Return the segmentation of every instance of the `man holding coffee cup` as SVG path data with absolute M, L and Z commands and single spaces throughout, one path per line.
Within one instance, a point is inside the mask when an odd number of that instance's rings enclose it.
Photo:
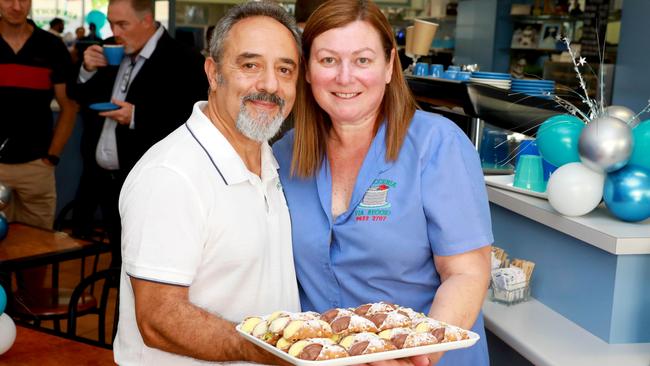
M 92 217 L 98 203 L 106 221 L 113 250 L 113 265 L 119 265 L 120 235 L 120 226 L 117 206 L 119 194 L 124 179 L 129 171 L 146 150 L 181 124 L 191 114 L 193 103 L 204 98 L 208 85 L 203 69 L 204 58 L 198 53 L 175 41 L 160 24 L 154 21 L 153 0 L 110 0 L 108 8 L 108 19 L 115 37 L 106 41 L 104 47 L 97 45 L 89 46 L 84 52 L 75 92 L 76 97 L 84 109 L 85 121 L 85 135 L 81 153 L 85 156 L 84 168 L 76 201 L 80 204 L 74 209 L 76 218 Z M 87 108 L 94 104 L 111 102 L 115 105 L 112 110 L 90 112 Z

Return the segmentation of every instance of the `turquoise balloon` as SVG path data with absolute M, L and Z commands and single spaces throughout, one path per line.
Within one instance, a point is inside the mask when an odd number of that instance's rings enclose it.
M 98 10 L 91 10 L 86 16 L 86 23 L 91 24 L 89 23 L 94 23 L 98 32 L 104 25 L 106 21 L 106 15 L 100 11 Z
M 0 314 L 1 316 L 5 309 L 6 308 L 7 298 L 6 294 L 2 286 L 0 286 Z
M 650 120 L 645 120 L 638 125 L 632 130 L 634 145 L 630 159 L 628 164 L 631 164 L 641 166 L 650 169 Z
M 544 160 L 557 167 L 574 162 L 580 162 L 578 150 L 578 143 L 581 132 L 585 125 L 583 121 L 577 117 L 567 114 L 562 114 L 551 117 L 542 123 L 537 132 L 536 140 L 539 151 Z

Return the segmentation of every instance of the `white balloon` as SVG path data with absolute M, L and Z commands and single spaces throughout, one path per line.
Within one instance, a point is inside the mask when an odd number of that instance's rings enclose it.
M 562 166 L 552 173 L 547 185 L 547 189 L 548 201 L 553 208 L 560 213 L 567 216 L 581 216 L 590 212 L 597 207 L 601 200 L 603 193 L 605 175 L 595 171 L 587 167 L 582 163 L 574 162 Z
M 4 312 L 0 317 L 0 355 L 4 354 L 7 351 L 11 348 L 15 340 L 16 336 L 16 328 L 14 323 L 12 319 Z

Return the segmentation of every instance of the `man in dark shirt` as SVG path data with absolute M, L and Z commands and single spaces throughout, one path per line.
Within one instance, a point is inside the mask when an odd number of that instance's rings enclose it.
M 51 228 L 54 220 L 56 196 L 54 168 L 74 126 L 76 106 L 66 95 L 66 83 L 72 75 L 72 65 L 69 53 L 60 39 L 48 32 L 40 29 L 27 19 L 31 5 L 31 0 L 0 1 L 0 109 L 2 116 L 0 127 L 0 180 L 14 191 L 5 213 L 10 221 L 19 221 L 43 228 Z M 50 106 L 53 96 L 61 109 L 54 129 L 53 116 Z

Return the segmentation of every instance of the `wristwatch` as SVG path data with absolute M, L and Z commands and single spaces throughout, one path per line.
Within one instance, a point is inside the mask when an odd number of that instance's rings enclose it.
M 58 156 L 49 154 L 45 156 L 45 159 L 49 161 L 52 165 L 56 166 L 59 163 L 60 159 Z

